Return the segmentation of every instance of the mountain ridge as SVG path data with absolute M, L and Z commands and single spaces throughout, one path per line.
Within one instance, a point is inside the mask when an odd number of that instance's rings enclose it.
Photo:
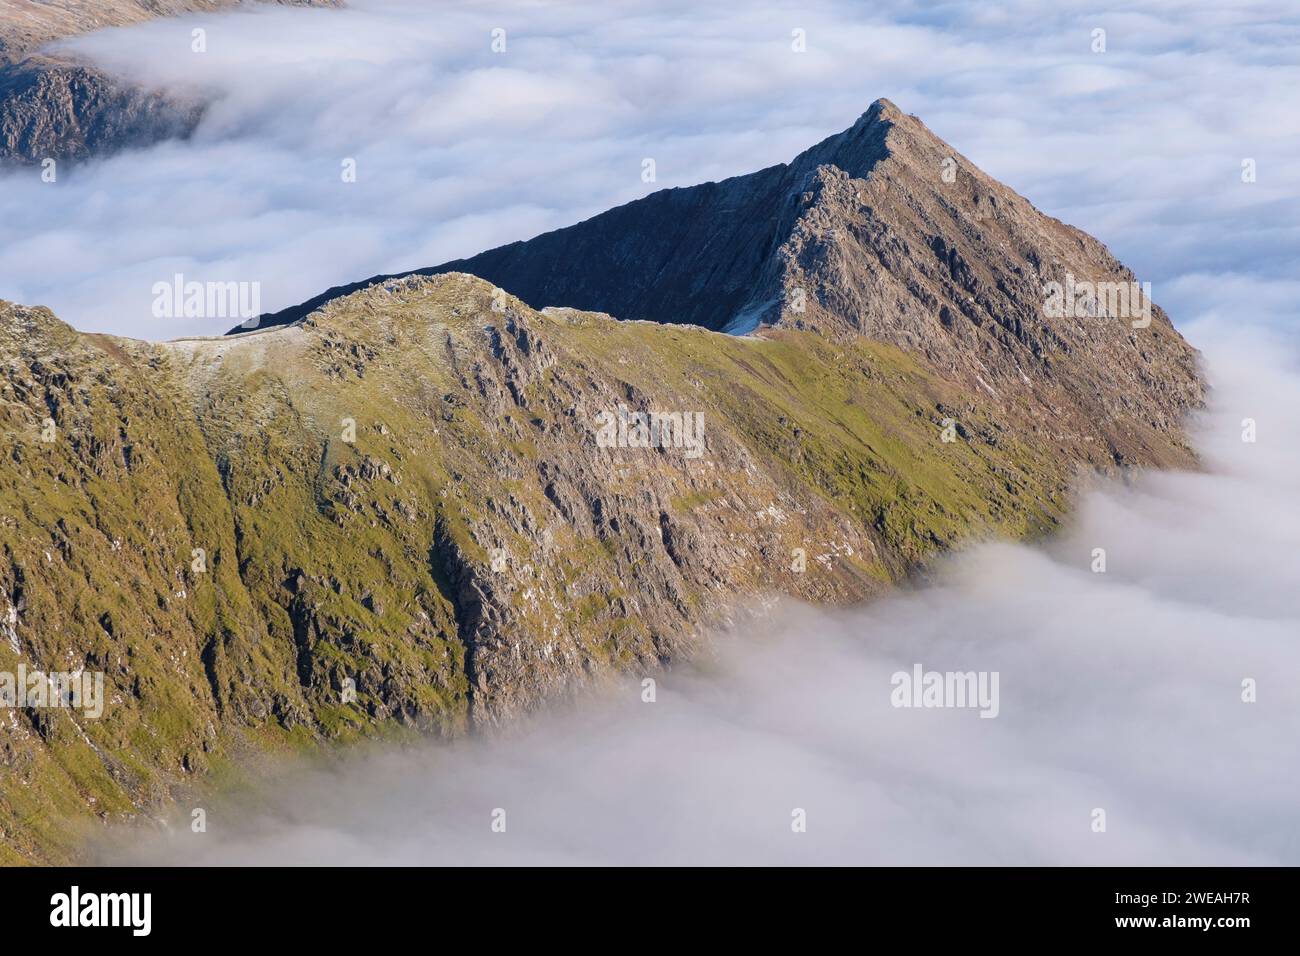
M 44 308 L 0 304 L 0 672 L 102 674 L 107 702 L 101 718 L 62 708 L 0 707 L 0 861 L 76 860 L 86 829 L 150 818 L 245 755 L 336 746 L 377 736 L 485 732 L 621 675 L 645 676 L 702 652 L 711 629 L 742 621 L 782 595 L 825 606 L 871 599 L 969 541 L 1048 535 L 1066 519 L 1077 479 L 1126 467 L 1195 467 L 1182 421 L 1204 395 L 1195 352 L 1151 303 L 1145 325 L 1101 310 L 1050 314 L 1042 282 L 1068 267 L 1084 278 L 1131 276 L 1097 242 L 1047 217 L 964 162 L 924 128 L 882 103 L 791 166 L 649 197 L 573 227 L 611 269 L 571 267 L 575 243 L 514 248 L 520 284 L 452 269 L 387 279 L 331 299 L 295 321 L 246 334 L 152 342 L 77 332 Z M 691 308 L 722 325 L 752 304 L 759 322 L 747 335 L 554 304 L 539 310 L 509 288 L 526 284 Z M 709 218 L 721 199 L 747 201 L 749 218 Z
M 76 858 L 84 827 L 148 817 L 242 753 L 334 745 L 384 733 L 455 735 L 496 726 L 621 673 L 649 674 L 698 652 L 702 633 L 783 593 L 818 604 L 842 604 L 880 593 L 933 555 L 982 535 L 1043 535 L 1063 517 L 1078 460 L 1022 437 L 1022 419 L 960 390 L 893 346 L 865 340 L 837 345 L 810 331 L 776 329 L 751 339 L 561 309 L 538 312 L 475 276 L 453 273 L 391 281 L 333 302 L 300 323 L 255 335 L 155 343 L 77 332 L 43 309 L 0 304 L 0 430 L 7 436 L 0 495 L 0 670 L 102 672 L 108 705 L 98 721 L 68 710 L 0 709 L 0 859 L 56 861 Z M 699 456 L 678 447 L 600 441 L 601 416 L 701 415 Z M 961 419 L 954 442 L 941 441 L 945 418 Z
M 812 330 L 838 341 L 864 335 L 920 355 L 943 376 L 1036 408 L 1055 431 L 1090 432 L 1122 462 L 1141 459 L 1152 433 L 1176 431 L 1180 415 L 1203 400 L 1195 350 L 1183 341 L 1162 309 L 1139 293 L 1143 314 L 1108 315 L 1103 298 L 1076 303 L 1082 315 L 1049 316 L 1044 288 L 1074 278 L 1129 288 L 1137 278 L 1097 240 L 1045 214 L 988 175 L 890 101 L 880 98 L 845 131 L 825 138 L 787 163 L 712 183 L 660 190 L 564 228 L 403 276 L 458 271 L 477 275 L 534 305 L 578 308 L 633 319 L 741 332 L 767 326 Z M 296 321 L 333 298 L 400 276 L 383 276 L 329 290 L 295 308 L 264 316 L 260 326 Z
M 380 274 L 358 282 L 332 287 L 298 305 L 263 315 L 257 326 L 261 328 L 297 321 L 332 299 L 363 289 L 373 284 L 409 275 L 432 275 L 440 272 L 461 271 L 479 275 L 475 264 L 546 238 L 571 235 L 573 231 L 600 221 L 618 216 L 630 209 L 641 208 L 648 202 L 670 202 L 673 197 L 696 191 L 713 191 L 725 193 L 740 186 L 746 186 L 756 178 L 779 180 L 800 158 L 812 155 L 818 149 L 827 150 L 828 145 L 840 140 L 886 109 L 898 110 L 885 99 L 876 101 L 850 129 L 827 137 L 818 144 L 803 152 L 792 163 L 775 164 L 752 173 L 746 173 L 689 186 L 667 187 L 593 215 L 572 225 L 548 231 L 530 239 L 511 242 L 464 259 L 452 260 L 439 266 L 419 269 L 401 273 Z M 627 319 L 662 320 L 635 314 L 625 315 L 611 308 L 591 308 Z M 570 302 L 549 301 L 534 303 L 539 308 L 551 305 L 578 308 L 589 308 Z M 716 330 L 717 322 L 682 322 Z M 240 325 L 226 334 L 240 334 L 249 330 Z

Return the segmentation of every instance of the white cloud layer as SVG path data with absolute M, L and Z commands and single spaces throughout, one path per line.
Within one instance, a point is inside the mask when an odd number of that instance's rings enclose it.
M 1223 3 L 1149 0 L 1100 13 L 1081 3 L 950 4 L 818 2 L 796 6 L 762 1 L 705 6 L 682 0 L 597 5 L 353 0 L 346 10 L 268 8 L 163 21 L 90 35 L 67 45 L 113 70 L 151 83 L 202 90 L 214 103 L 193 142 L 161 144 L 62 172 L 52 185 L 30 170 L 0 175 L 0 297 L 49 305 L 77 327 L 154 338 L 223 333 L 228 321 L 154 318 L 151 287 L 181 271 L 191 280 L 260 282 L 265 309 L 293 305 L 331 286 L 375 274 L 431 265 L 573 222 L 658 187 L 693 184 L 786 161 L 821 137 L 847 127 L 876 97 L 887 96 L 1046 210 L 1098 235 L 1147 282 L 1177 320 L 1198 304 L 1178 277 L 1243 272 L 1279 282 L 1293 275 L 1300 227 L 1300 115 L 1293 103 L 1300 76 L 1300 15 L 1284 0 L 1260 0 L 1233 10 Z M 191 30 L 207 30 L 207 53 L 191 53 Z M 1258 182 L 1241 183 L 1242 159 L 1256 159 Z M 343 159 L 357 159 L 358 182 L 341 182 Z M 656 159 L 658 183 L 640 181 L 645 157 Z M 1092 30 L 1106 29 L 1106 53 L 1092 53 Z M 506 30 L 506 52 L 490 50 L 494 28 Z M 806 53 L 790 50 L 794 29 L 806 31 Z
M 683 0 L 604 5 L 353 0 L 349 11 L 260 10 L 103 32 L 71 45 L 113 68 L 160 85 L 192 84 L 215 100 L 197 136 L 70 169 L 49 185 L 29 170 L 0 175 L 0 297 L 50 305 L 76 326 L 155 338 L 224 331 L 229 322 L 153 319 L 151 287 L 181 271 L 191 279 L 260 281 L 268 310 L 296 303 L 336 283 L 436 263 L 562 225 L 643 194 L 641 159 L 655 157 L 660 187 L 692 184 L 785 161 L 886 95 L 1042 208 L 1101 237 L 1206 349 L 1218 385 L 1200 437 L 1208 473 L 1148 475 L 1090 493 L 1071 532 L 1041 547 L 989 544 L 952 559 L 936 584 L 848 613 L 787 607 L 763 634 L 723 647 L 708 668 L 661 676 L 657 703 L 640 703 L 639 688 L 528 724 L 515 738 L 350 758 L 332 770 L 296 771 L 235 806 L 214 804 L 203 836 L 180 820 L 173 837 L 104 850 L 109 857 L 187 862 L 477 862 L 1300 863 L 1297 826 L 1300 545 L 1300 378 L 1296 366 L 1300 149 L 1300 21 L 1291 4 L 1144 0 L 1100 13 L 1079 2 L 980 4 L 733 3 L 703 10 Z M 1000 672 L 1000 715 L 890 707 L 890 674 L 912 667 Z M 208 53 L 188 51 L 194 25 L 208 29 Z M 358 183 L 340 182 L 343 158 L 358 160 Z M 791 809 L 807 810 L 807 834 L 791 833 Z M 1258 442 L 1241 442 L 1241 419 L 1257 420 Z M 494 27 L 507 29 L 507 53 L 490 52 Z M 490 832 L 494 807 L 507 809 L 507 833 Z M 1095 547 L 1107 549 L 1107 573 L 1089 571 Z M 790 51 L 792 29 L 807 30 L 807 53 Z M 1241 702 L 1243 679 L 1258 681 L 1258 702 Z M 1107 52 L 1091 52 L 1093 29 L 1107 30 Z M 1256 160 L 1258 182 L 1241 182 L 1244 158 Z M 1092 832 L 1093 808 L 1107 811 L 1107 832 Z
M 716 661 L 658 676 L 657 701 L 644 704 L 639 683 L 565 713 L 542 717 L 508 739 L 423 747 L 348 759 L 329 769 L 296 771 L 209 811 L 206 833 L 193 834 L 184 816 L 171 835 L 106 850 L 107 859 L 174 863 L 545 864 L 589 863 L 1216 864 L 1300 864 L 1294 795 L 1300 791 L 1300 685 L 1300 609 L 1300 515 L 1293 498 L 1300 481 L 1300 387 L 1294 345 L 1207 327 L 1201 331 L 1215 358 L 1215 405 L 1198 427 L 1207 473 L 1148 474 L 1089 493 L 1070 532 L 1040 548 L 997 542 L 972 549 L 944 564 L 935 584 L 858 609 L 834 613 L 787 605 L 762 631 L 722 644 Z M 998 715 L 985 720 L 973 709 L 907 709 L 891 706 L 891 676 L 919 664 L 928 670 L 998 672 Z M 1255 419 L 1257 441 L 1242 442 L 1242 419 Z M 806 811 L 807 832 L 791 832 L 794 809 Z M 1094 548 L 1106 549 L 1106 573 L 1093 572 Z M 505 833 L 490 829 L 495 809 L 505 809 Z M 1255 681 L 1256 702 L 1242 700 L 1245 680 Z M 1096 809 L 1105 810 L 1105 833 L 1092 829 Z

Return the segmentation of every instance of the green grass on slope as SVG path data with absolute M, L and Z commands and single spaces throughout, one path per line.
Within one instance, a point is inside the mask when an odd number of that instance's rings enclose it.
M 310 326 L 214 344 L 163 347 L 77 334 L 41 312 L 0 307 L 0 616 L 19 604 L 20 653 L 0 639 L 0 670 L 18 663 L 105 671 L 111 704 L 99 722 L 56 713 L 38 729 L 25 715 L 0 712 L 0 861 L 70 859 L 83 835 L 69 820 L 114 822 L 160 806 L 242 749 L 298 749 L 404 731 L 454 734 L 466 730 L 475 694 L 524 706 L 588 670 L 647 666 L 735 595 L 777 590 L 847 599 L 871 593 L 934 554 L 978 535 L 1031 535 L 1051 526 L 1064 507 L 1068 463 L 1025 441 L 1009 411 L 961 392 L 897 349 L 865 341 L 846 347 L 795 331 L 742 339 L 686 328 L 627 323 L 571 312 L 540 314 L 510 300 L 534 340 L 511 358 L 492 354 L 486 329 L 504 327 L 486 282 L 449 275 L 395 294 L 364 293 L 314 316 Z M 703 411 L 720 456 L 694 465 L 663 455 L 604 455 L 573 415 L 578 406 L 607 405 L 634 391 L 653 408 Z M 790 549 L 812 535 L 831 541 L 847 523 L 873 545 L 837 563 L 832 586 L 810 592 L 784 569 Z M 678 568 L 664 555 L 663 520 L 732 558 L 730 566 Z M 469 635 L 451 558 L 490 604 L 487 636 Z M 777 496 L 796 508 L 799 520 L 759 530 L 754 511 Z M 543 474 L 570 484 L 579 513 L 571 524 L 551 502 Z M 593 532 L 594 499 L 624 520 Z M 508 552 L 512 578 L 488 570 L 495 551 Z M 945 418 L 960 424 L 956 442 L 939 440 Z M 521 388 L 526 408 L 500 387 L 508 378 Z M 45 417 L 54 418 L 57 440 L 40 440 Z M 356 700 L 344 700 L 344 682 L 355 681 Z

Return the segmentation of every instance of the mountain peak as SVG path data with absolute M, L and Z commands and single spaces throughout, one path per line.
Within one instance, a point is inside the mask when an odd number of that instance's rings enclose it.
M 880 98 L 846 130 L 819 142 L 786 164 L 699 186 L 662 190 L 566 228 L 429 269 L 424 274 L 457 271 L 480 276 L 535 307 L 557 306 L 741 334 L 765 329 L 810 331 L 839 342 L 865 336 L 901 348 L 968 388 L 1043 409 L 1043 421 L 1074 428 L 1079 420 L 1100 421 L 1119 457 L 1142 454 L 1142 430 L 1107 423 L 1139 416 L 1147 428 L 1172 428 L 1182 410 L 1201 399 L 1194 354 L 1147 294 L 1124 298 L 1140 315 L 1051 316 L 1045 308 L 1045 289 L 1068 278 L 1132 287 L 1134 276 L 1095 239 L 1037 211 L 1029 202 L 981 171 L 913 117 Z M 334 297 L 369 285 L 358 282 L 270 318 L 273 323 L 296 320 Z
M 626 295 L 596 294 L 590 283 L 578 278 L 579 289 L 563 277 L 552 286 L 541 287 L 521 273 L 508 271 L 516 251 L 547 248 L 560 255 L 567 238 L 633 220 L 640 211 L 665 207 L 675 224 L 656 239 L 623 234 L 621 244 L 637 244 L 641 256 L 654 252 L 644 261 L 648 274 L 674 268 L 671 259 L 678 257 L 677 267 L 690 266 L 690 251 L 698 244 L 709 245 L 714 228 L 692 220 L 687 208 L 703 197 L 729 208 L 743 220 L 764 221 L 777 230 L 791 225 L 775 213 L 792 195 L 818 189 L 819 170 L 826 166 L 860 179 L 869 177 L 877 164 L 915 141 L 918 130 L 938 149 L 948 149 L 915 118 L 903 113 L 892 101 L 880 97 L 850 126 L 803 151 L 789 162 L 753 173 L 691 187 L 661 190 L 572 226 L 484 252 L 476 256 L 417 271 L 425 275 L 448 271 L 463 271 L 480 275 L 512 291 L 519 287 L 521 296 L 537 307 L 551 305 L 605 312 L 624 318 L 700 325 L 714 330 L 726 327 L 743 301 L 733 302 L 729 293 L 720 311 L 703 303 L 656 310 L 641 298 L 646 284 L 635 276 L 622 283 Z M 263 316 L 259 327 L 296 321 L 328 302 L 397 275 L 381 275 L 356 283 L 332 288 L 300 305 Z M 763 248 L 736 261 L 743 268 L 731 278 L 738 284 L 751 280 L 759 259 L 774 250 L 774 232 L 758 241 Z M 906 130 L 909 140 L 899 139 L 898 130 Z M 231 330 L 231 335 L 248 331 L 242 326 Z M 663 296 L 666 307 L 673 294 Z
M 858 128 L 871 126 L 879 123 L 898 124 L 914 118 L 903 113 L 891 100 L 882 97 L 875 100 L 846 133 Z
M 852 126 L 823 140 L 797 156 L 789 165 L 794 170 L 809 171 L 821 165 L 835 166 L 854 176 L 866 176 L 876 163 L 888 154 L 887 140 L 896 124 L 903 119 L 903 114 L 889 101 L 881 99 L 874 102 Z

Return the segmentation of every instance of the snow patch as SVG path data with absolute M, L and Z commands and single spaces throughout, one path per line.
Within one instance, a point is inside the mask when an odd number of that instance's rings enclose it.
M 764 314 L 777 304 L 778 299 L 772 298 L 759 303 L 751 303 L 740 310 L 724 325 L 721 331 L 727 334 L 739 336 L 748 334 L 757 329 L 761 322 Z

